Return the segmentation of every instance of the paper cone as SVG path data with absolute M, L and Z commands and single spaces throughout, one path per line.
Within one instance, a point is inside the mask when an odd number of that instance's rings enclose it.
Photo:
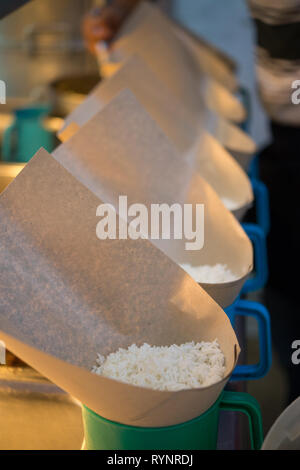
M 175 33 L 186 45 L 196 61 L 198 69 L 203 73 L 209 74 L 213 78 L 221 83 L 233 92 L 237 91 L 238 85 L 236 79 L 236 66 L 235 62 L 221 51 L 216 48 L 211 44 L 207 43 L 204 38 L 197 36 L 183 26 L 166 17 L 161 10 L 151 3 L 142 0 L 123 24 L 118 36 L 120 37 L 133 32 L 138 28 L 150 17 L 152 21 L 160 21 L 168 20 L 167 28 L 172 27 Z
M 188 251 L 185 247 L 185 240 L 152 240 L 152 242 L 178 264 L 190 264 L 196 267 L 208 264 L 213 265 L 220 263 L 227 265 L 236 276 L 236 281 L 218 284 L 204 285 L 214 299 L 222 306 L 227 306 L 234 301 L 252 268 L 252 244 L 238 222 L 224 206 L 215 192 L 182 157 L 130 91 L 124 90 L 67 141 L 53 152 L 54 157 L 79 180 L 95 194 L 102 199 L 112 204 L 117 208 L 119 195 L 128 196 L 128 205 L 136 203 L 144 204 L 150 212 L 152 204 L 192 204 L 194 210 L 197 204 L 205 204 L 205 239 L 203 248 L 196 251 Z
M 216 400 L 224 387 L 236 363 L 239 352 L 238 342 L 226 314 L 189 276 L 147 240 L 99 240 L 96 236 L 96 209 L 101 200 L 78 181 L 45 151 L 40 150 L 0 197 L 0 264 L 0 339 L 6 343 L 7 348 L 69 393 L 105 418 L 130 425 L 141 426 L 167 426 L 191 419 L 206 411 Z M 187 341 L 213 340 L 217 337 L 226 359 L 226 377 L 217 383 L 204 388 L 174 392 L 162 392 L 126 384 L 90 373 L 98 352 L 105 355 L 121 347 L 147 342 L 153 345 L 180 344 Z
M 251 183 L 245 172 L 237 162 L 232 157 L 212 135 L 207 132 L 202 132 L 201 136 L 193 149 L 190 153 L 190 159 L 195 168 L 201 175 L 212 187 L 217 193 L 226 207 L 235 215 L 238 220 L 242 220 L 247 211 L 251 207 L 254 198 Z
M 236 160 L 245 171 L 249 170 L 249 165 L 257 150 L 256 144 L 252 138 L 242 130 L 242 129 L 213 112 L 206 113 L 205 127 L 207 131 L 215 137 Z M 203 126 L 199 126 L 200 130 Z
M 203 107 L 207 106 L 228 119 L 241 123 L 246 118 L 246 112 L 241 102 L 226 88 L 206 73 L 204 69 L 200 69 L 193 52 L 178 36 L 174 30 L 174 23 L 167 18 L 160 9 L 143 1 L 135 10 L 121 29 L 112 47 L 111 62 L 122 60 L 136 53 L 140 55 L 148 65 L 152 66 L 157 75 L 170 89 L 177 98 L 196 113 L 203 113 Z
M 11 183 L 11 182 L 18 174 L 23 168 L 25 164 L 23 163 L 14 163 L 0 162 L 0 193 L 5 189 L 7 185 Z
M 101 82 L 94 89 L 87 97 L 82 104 L 66 117 L 63 127 L 58 135 L 61 140 L 63 131 L 63 139 L 66 140 L 78 130 L 78 126 L 82 126 L 114 98 L 125 88 L 129 88 L 139 100 L 144 107 L 157 122 L 166 135 L 173 141 L 180 152 L 185 153 L 193 146 L 195 141 L 199 136 L 199 131 L 197 126 L 189 124 L 192 118 L 186 109 L 180 105 L 180 104 L 164 83 L 160 80 L 150 67 L 144 62 L 140 56 L 136 55 L 129 58 L 112 77 Z M 68 135 L 66 132 L 68 127 Z
M 114 76 L 100 84 L 89 94 L 85 101 L 66 118 L 63 128 L 59 135 L 61 140 L 65 141 L 115 97 L 123 88 L 129 88 L 165 133 L 175 145 L 177 149 L 187 161 L 189 161 L 200 174 L 215 190 L 222 200 L 232 201 L 230 209 L 239 219 L 243 216 L 253 201 L 253 194 L 249 179 L 245 173 L 235 161 L 213 137 L 206 132 L 197 130 L 195 126 L 186 125 L 190 119 L 189 115 L 152 71 L 138 56 L 132 56 L 120 69 Z
M 208 108 L 214 110 L 214 111 L 230 121 L 234 122 L 238 124 L 244 122 L 247 116 L 247 112 L 241 102 L 228 91 L 223 85 L 219 83 L 215 80 L 207 79 L 203 80 L 202 89 L 202 94 L 205 98 L 205 102 Z
M 211 44 L 205 41 L 205 39 L 194 34 L 182 25 L 173 23 L 173 28 L 176 34 L 185 44 L 193 55 L 194 58 L 197 63 L 200 72 L 208 75 L 220 83 L 234 94 L 238 90 L 239 86 L 236 75 L 236 65 L 234 61 Z
M 241 104 L 234 96 L 223 90 L 203 74 L 199 74 L 199 66 L 193 54 L 189 53 L 188 46 L 176 37 L 172 23 L 156 8 L 144 1 L 140 6 L 137 7 L 124 24 L 112 46 L 109 57 L 112 63 L 122 63 L 131 56 L 138 54 L 176 98 L 181 107 L 186 108 L 190 118 L 188 122 L 189 126 L 207 130 L 212 133 L 219 142 L 233 155 L 243 168 L 247 170 L 256 150 L 256 146 L 252 138 L 239 128 L 231 123 L 227 118 L 239 121 L 244 119 L 245 113 Z M 231 103 L 228 108 L 229 100 Z

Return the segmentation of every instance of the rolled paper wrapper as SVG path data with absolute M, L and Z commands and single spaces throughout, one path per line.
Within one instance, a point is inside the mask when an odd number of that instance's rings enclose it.
M 7 348 L 101 416 L 110 420 L 134 426 L 154 427 L 171 425 L 187 421 L 205 412 L 218 398 L 235 367 L 240 349 L 234 332 L 226 314 L 201 287 L 147 239 L 99 240 L 96 236 L 96 209 L 102 201 L 44 150 L 40 150 L 0 196 L 0 265 L 0 337 L 6 344 Z M 217 338 L 225 357 L 226 372 L 223 379 L 207 387 L 173 392 L 154 390 L 124 383 L 90 372 L 98 353 L 105 356 L 121 347 L 127 348 L 131 343 L 158 345 L 181 344 L 188 341 L 210 341 Z M 121 222 L 117 217 L 117 227 Z
M 263 443 L 262 450 L 300 450 L 300 428 L 299 424 L 300 418 L 300 397 L 299 397 L 291 403 L 281 414 L 274 423 L 267 435 Z
M 127 59 L 137 53 L 166 86 L 182 107 L 187 109 L 190 117 L 186 124 L 198 131 L 205 129 L 213 133 L 214 137 L 236 158 L 243 168 L 247 169 L 256 149 L 254 141 L 241 129 L 230 121 L 244 122 L 246 112 L 239 100 L 235 97 L 221 84 L 210 78 L 203 71 L 199 72 L 199 64 L 189 45 L 179 37 L 177 33 L 178 27 L 156 7 L 148 3 L 142 2 L 133 12 L 124 23 L 110 49 L 109 61 L 114 65 L 113 73 L 115 73 L 117 62 L 121 64 Z M 215 123 L 212 127 L 210 120 Z
M 233 59 L 225 54 L 224 52 L 218 49 L 213 45 L 209 43 L 203 38 L 189 30 L 179 23 L 172 23 L 173 29 L 180 40 L 184 42 L 186 46 L 192 54 L 197 65 L 200 73 L 205 73 L 220 83 L 226 88 L 233 93 L 237 92 L 239 85 L 237 77 L 237 66 Z
M 189 117 L 187 112 L 170 92 L 163 82 L 159 80 L 155 74 L 144 62 L 139 56 L 133 56 L 111 77 L 98 85 L 88 96 L 66 119 L 63 127 L 59 134 L 59 138 L 64 141 L 71 137 L 75 132 L 121 92 L 125 88 L 129 88 L 148 112 L 174 144 L 184 159 L 196 169 L 200 174 L 215 190 L 221 199 L 231 201 L 230 209 L 236 216 L 240 220 L 253 202 L 253 194 L 250 180 L 240 166 L 213 136 L 205 130 L 200 132 L 193 130 L 193 126 L 188 126 Z
M 123 44 L 126 54 L 136 49 L 135 53 L 140 51 L 143 56 L 151 61 L 164 81 L 169 83 L 175 94 L 188 100 L 192 107 L 201 111 L 204 103 L 225 117 L 241 123 L 245 119 L 246 112 L 242 103 L 219 80 L 203 67 L 199 66 L 199 46 L 190 36 L 187 40 L 187 33 L 163 13 L 158 7 L 147 2 L 141 2 L 124 23 L 119 31 L 111 49 L 113 53 L 111 56 L 115 61 L 118 57 L 118 48 L 123 49 Z M 184 91 L 184 83 L 188 79 L 189 90 Z M 134 44 L 137 39 L 142 39 L 142 43 Z M 197 99 L 202 94 L 202 100 Z M 162 62 L 158 68 L 158 61 Z M 105 60 L 110 60 L 108 55 Z M 197 47 L 197 53 L 194 52 Z
M 120 94 L 83 126 L 68 140 L 53 152 L 54 157 L 79 180 L 95 194 L 118 209 L 120 195 L 126 195 L 128 199 L 128 206 L 137 203 L 144 204 L 150 213 L 152 204 L 178 204 L 182 207 L 186 204 L 193 204 L 193 220 L 196 220 L 197 204 L 204 204 L 204 245 L 196 250 L 186 250 L 186 240 L 173 238 L 166 240 L 160 239 L 151 241 L 178 264 L 190 264 L 194 269 L 206 265 L 214 265 L 220 263 L 226 265 L 237 278 L 233 281 L 217 283 L 205 283 L 201 279 L 201 284 L 222 307 L 232 304 L 240 291 L 246 278 L 252 269 L 253 254 L 251 242 L 235 218 L 225 207 L 215 192 L 193 167 L 186 162 L 155 122 L 129 90 L 123 90 Z

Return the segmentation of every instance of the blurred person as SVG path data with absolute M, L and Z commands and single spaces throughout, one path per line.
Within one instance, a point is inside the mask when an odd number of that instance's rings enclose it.
M 260 96 L 265 109 L 269 117 L 272 134 L 272 143 L 262 151 L 259 157 L 261 178 L 269 188 L 270 202 L 271 230 L 268 239 L 269 280 L 265 293 L 265 301 L 271 314 L 273 343 L 288 378 L 289 392 L 288 402 L 293 401 L 300 393 L 300 365 L 293 364 L 291 358 L 293 351 L 291 346 L 294 340 L 300 340 L 300 317 L 298 303 L 298 277 L 296 269 L 300 264 L 300 251 L 298 243 L 297 223 L 298 209 L 298 181 L 300 177 L 300 150 L 298 150 L 298 139 L 300 139 L 300 105 L 292 103 L 293 82 L 300 79 L 300 0 L 247 0 L 257 30 L 257 52 L 256 56 L 257 78 Z M 103 9 L 95 9 L 86 15 L 83 22 L 83 34 L 88 48 L 92 53 L 97 42 L 102 40 L 111 41 L 123 22 L 140 0 L 113 0 Z
M 86 46 L 92 53 L 95 53 L 95 45 L 101 41 L 108 41 L 112 40 L 125 19 L 140 1 L 141 0 L 112 0 L 103 7 L 95 7 L 85 15 L 82 24 L 82 31 Z
M 269 279 L 265 294 L 265 302 L 271 314 L 273 342 L 281 363 L 288 377 L 289 392 L 288 403 L 292 401 L 300 395 L 300 365 L 293 364 L 291 358 L 293 351 L 292 346 L 293 340 L 300 340 L 300 312 L 298 294 L 299 286 L 297 268 L 300 264 L 300 252 L 297 220 L 299 213 L 300 153 L 299 147 L 300 137 L 300 104 L 293 103 L 292 96 L 296 90 L 292 87 L 294 82 L 300 79 L 300 0 L 248 0 L 249 7 L 256 26 L 257 40 L 256 66 L 258 87 L 261 100 L 270 119 L 272 143 L 259 154 L 260 179 L 265 182 L 269 190 L 270 202 L 271 227 L 268 240 Z

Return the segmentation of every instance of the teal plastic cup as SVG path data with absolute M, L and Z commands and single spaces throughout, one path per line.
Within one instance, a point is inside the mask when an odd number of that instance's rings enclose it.
M 221 410 L 243 412 L 248 416 L 251 444 L 252 449 L 260 449 L 263 441 L 262 421 L 259 403 L 250 395 L 246 393 L 224 391 L 214 404 L 204 413 L 198 417 L 180 424 L 164 427 L 135 427 L 111 421 L 100 416 L 84 405 L 82 407 L 85 438 L 85 446 L 87 450 L 215 450 L 217 445 L 219 417 Z
M 39 105 L 26 108 L 22 108 L 15 110 L 15 118 L 13 123 L 4 131 L 2 146 L 2 160 L 10 162 L 26 162 L 42 147 L 43 147 L 50 152 L 54 149 L 54 134 L 43 127 L 42 120 L 48 112 L 48 107 L 43 105 Z

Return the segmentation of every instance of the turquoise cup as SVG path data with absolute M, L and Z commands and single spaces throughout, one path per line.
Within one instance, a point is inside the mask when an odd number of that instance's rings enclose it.
M 13 123 L 5 131 L 3 135 L 2 148 L 2 160 L 10 162 L 27 162 L 36 153 L 39 148 L 44 147 L 47 151 L 52 152 L 54 145 L 54 134 L 43 127 L 42 119 L 48 112 L 48 107 L 41 105 L 27 108 L 22 108 L 15 110 L 15 118 Z
M 213 450 L 217 448 L 219 416 L 221 410 L 243 412 L 248 416 L 252 449 L 260 449 L 263 439 L 262 422 L 260 408 L 256 400 L 250 395 L 245 393 L 225 391 L 207 411 L 198 417 L 186 422 L 171 426 L 150 428 L 130 426 L 107 420 L 83 405 L 82 409 L 85 437 L 85 445 L 87 450 Z

